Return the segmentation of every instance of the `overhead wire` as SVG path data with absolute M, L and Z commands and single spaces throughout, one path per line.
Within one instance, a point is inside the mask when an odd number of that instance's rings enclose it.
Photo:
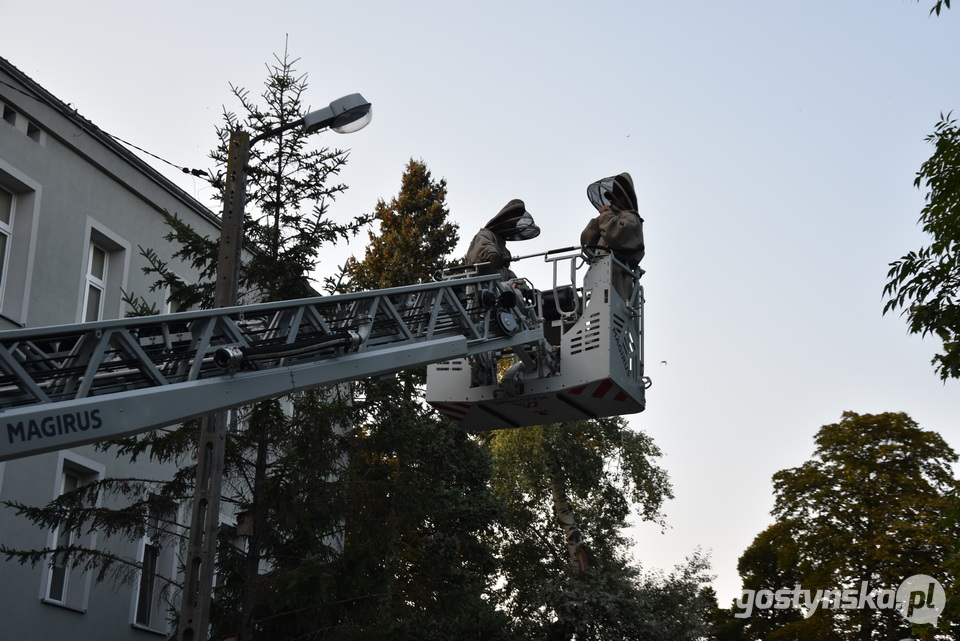
M 108 134 L 117 141 L 141 152 L 151 157 L 175 168 L 186 174 L 207 179 L 213 181 L 208 171 L 200 169 L 192 169 L 178 165 L 159 156 L 117 136 L 112 134 Z

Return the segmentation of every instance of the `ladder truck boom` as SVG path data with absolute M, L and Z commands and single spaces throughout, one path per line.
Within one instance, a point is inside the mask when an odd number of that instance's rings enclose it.
M 395 373 L 410 368 L 543 341 L 542 321 L 533 305 L 516 295 L 510 286 L 492 275 L 343 295 L 60 326 L 0 332 L 0 461 L 127 436 L 299 390 Z
M 127 436 L 306 389 L 392 374 L 428 364 L 426 402 L 467 430 L 480 431 L 643 412 L 649 379 L 643 375 L 643 293 L 639 270 L 633 272 L 607 251 L 567 254 L 578 247 L 544 253 L 554 272 L 553 289 L 538 291 L 524 281 L 501 282 L 498 275 L 453 274 L 438 282 L 335 296 L 70 325 L 0 332 L 0 461 Z M 569 264 L 571 284 L 558 283 L 559 264 Z M 581 285 L 577 285 L 577 270 L 587 268 Z

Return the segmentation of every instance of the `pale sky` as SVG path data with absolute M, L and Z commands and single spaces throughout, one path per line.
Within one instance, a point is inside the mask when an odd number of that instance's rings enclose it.
M 330 210 L 344 220 L 396 195 L 407 159 L 423 159 L 436 179 L 447 178 L 452 218 L 461 225 L 461 251 L 478 228 L 512 198 L 522 198 L 544 231 L 538 239 L 512 247 L 519 255 L 572 245 L 592 211 L 584 191 L 596 179 L 628 170 L 635 180 L 646 232 L 645 285 L 648 410 L 628 420 L 660 445 L 677 497 L 665 506 L 668 529 L 637 527 L 635 555 L 645 567 L 670 569 L 698 547 L 710 553 L 722 606 L 740 593 L 736 559 L 772 520 L 772 474 L 810 459 L 815 431 L 848 410 L 866 414 L 901 410 L 960 450 L 960 381 L 941 382 L 929 364 L 938 344 L 907 335 L 903 319 L 881 315 L 887 264 L 926 242 L 916 224 L 924 193 L 912 186 L 914 175 L 933 149 L 925 140 L 942 113 L 960 109 L 960 14 L 927 15 L 934 0 L 685 1 L 490 1 L 481 4 L 446 1 L 164 2 L 0 0 L 1 55 L 104 130 L 179 166 L 206 168 L 224 106 L 237 111 L 230 83 L 261 94 L 268 64 L 286 45 L 309 80 L 308 105 L 315 109 L 344 94 L 360 92 L 375 105 L 373 123 L 353 136 L 322 133 L 316 143 L 352 150 L 342 178 L 351 188 Z M 151 159 L 151 163 L 203 202 L 209 202 L 209 186 Z M 548 282 L 543 262 L 525 261 L 514 267 L 538 285 Z M 329 260 L 319 274 L 331 273 L 337 261 Z

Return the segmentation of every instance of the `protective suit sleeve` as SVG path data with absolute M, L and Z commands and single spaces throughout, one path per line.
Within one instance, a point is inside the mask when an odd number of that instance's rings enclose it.
M 596 219 L 603 244 L 611 248 L 619 259 L 633 268 L 637 266 L 645 254 L 645 249 L 643 231 L 643 219 L 634 211 L 615 211 L 611 210 L 600 214 Z

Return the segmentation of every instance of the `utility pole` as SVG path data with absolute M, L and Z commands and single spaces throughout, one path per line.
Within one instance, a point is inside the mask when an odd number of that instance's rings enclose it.
M 201 432 L 198 449 L 196 482 L 185 569 L 185 578 L 182 596 L 177 641 L 208 641 L 213 582 L 216 560 L 225 447 L 229 421 L 229 411 L 222 411 L 204 417 L 201 421 Z M 248 133 L 238 129 L 231 135 L 229 146 L 214 303 L 216 308 L 237 306 L 243 235 L 244 209 L 246 197 L 246 172 L 250 151 L 250 138 Z

